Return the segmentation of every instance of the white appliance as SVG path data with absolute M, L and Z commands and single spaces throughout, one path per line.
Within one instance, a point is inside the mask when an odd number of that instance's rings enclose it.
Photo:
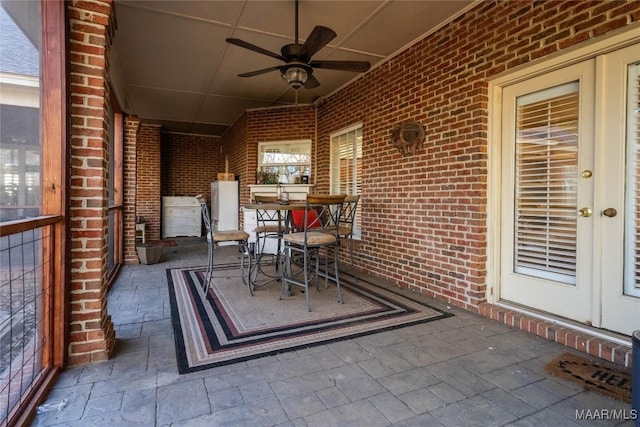
M 239 188 L 238 181 L 215 181 L 211 183 L 211 217 L 213 230 L 225 231 L 226 230 L 239 230 Z

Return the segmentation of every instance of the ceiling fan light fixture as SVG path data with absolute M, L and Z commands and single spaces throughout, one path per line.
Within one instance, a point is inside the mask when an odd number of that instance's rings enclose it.
M 300 67 L 290 67 L 285 70 L 282 74 L 282 78 L 287 81 L 290 86 L 294 89 L 299 89 L 307 81 L 308 77 L 308 72 L 304 68 Z

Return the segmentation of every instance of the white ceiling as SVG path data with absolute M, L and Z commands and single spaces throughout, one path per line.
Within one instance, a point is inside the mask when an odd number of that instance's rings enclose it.
M 249 78 L 240 78 L 237 74 L 285 64 L 278 60 L 225 42 L 228 37 L 237 38 L 279 54 L 281 46 L 294 42 L 295 4 L 293 0 L 178 1 L 116 0 L 116 29 L 110 65 L 114 90 L 125 112 L 139 116 L 143 122 L 160 124 L 169 131 L 214 135 L 220 135 L 248 109 L 296 103 L 296 94 L 276 71 Z M 470 7 L 474 1 L 452 0 L 413 0 L 339 1 L 301 0 L 299 4 L 299 36 L 301 44 L 316 25 L 326 26 L 337 32 L 337 37 L 313 56 L 312 60 L 346 60 L 369 61 L 373 68 L 410 44 Z M 329 94 L 358 77 L 357 73 L 314 68 L 314 76 L 321 82 L 318 88 L 297 90 L 297 102 L 303 104 Z

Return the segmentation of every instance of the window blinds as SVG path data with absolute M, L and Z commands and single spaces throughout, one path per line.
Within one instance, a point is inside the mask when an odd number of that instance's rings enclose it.
M 579 97 L 578 84 L 574 82 L 521 97 L 517 100 L 516 159 L 515 165 L 514 272 L 575 285 L 576 255 L 576 231 Z
M 640 163 L 640 64 L 632 64 L 628 68 L 627 136 L 627 185 L 625 221 L 625 279 L 624 294 L 633 296 L 640 297 Z

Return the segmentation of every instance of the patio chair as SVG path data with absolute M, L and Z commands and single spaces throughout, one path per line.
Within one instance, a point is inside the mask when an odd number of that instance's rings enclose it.
M 282 243 L 281 240 L 285 230 L 285 226 L 282 212 L 278 210 L 255 209 L 257 226 L 254 230 L 255 234 L 255 245 L 251 246 L 251 251 L 254 258 L 253 271 L 249 273 L 252 275 L 249 288 L 252 295 L 255 287 L 258 287 L 257 282 L 257 276 L 261 273 L 272 278 L 278 278 Z M 262 257 L 274 257 L 276 268 L 275 275 L 266 273 L 262 268 L 265 263 Z M 254 195 L 254 202 L 257 204 L 277 202 L 277 196 L 266 196 Z M 275 254 L 269 253 L 265 253 L 265 247 L 268 239 L 276 239 L 277 245 Z
M 244 285 L 249 284 L 248 276 L 251 270 L 251 257 L 248 250 L 248 244 L 249 234 L 242 230 L 212 230 L 211 219 L 206 201 L 201 194 L 196 196 L 200 204 L 202 216 L 205 226 L 207 238 L 208 256 L 204 288 L 205 295 L 207 294 L 213 276 L 213 272 L 216 266 L 215 259 L 215 250 L 218 243 L 225 242 L 237 242 L 240 254 L 240 268 L 242 281 Z M 247 255 L 248 265 L 245 270 L 245 255 Z
M 281 239 L 284 229 L 283 222 L 280 217 L 280 212 L 261 209 L 256 209 L 257 226 L 254 230 L 256 239 L 256 248 L 255 253 L 260 255 L 263 251 L 266 243 L 266 239 Z M 263 196 L 255 195 L 254 200 L 256 204 L 267 203 L 277 203 L 277 196 Z M 278 250 L 280 247 L 280 242 L 278 242 Z
M 316 277 L 316 288 L 319 292 L 319 276 L 325 277 L 325 288 L 329 279 L 335 281 L 338 293 L 338 303 L 342 302 L 339 274 L 338 255 L 338 226 L 345 195 L 307 195 L 306 203 L 303 220 L 299 225 L 301 230 L 283 235 L 286 261 L 283 278 L 283 288 L 281 296 L 290 294 L 291 285 L 299 286 L 304 288 L 306 309 L 310 312 L 309 293 L 309 283 L 313 273 Z M 292 264 L 292 259 L 296 253 L 302 257 L 302 272 L 293 275 Z M 323 248 L 325 261 L 324 272 L 319 270 L 320 252 Z M 333 274 L 329 271 L 328 260 L 331 249 L 334 257 L 333 264 Z M 312 273 L 311 269 L 311 261 L 316 262 Z
M 342 208 L 342 211 L 338 227 L 338 236 L 341 242 L 346 242 L 349 248 L 350 266 L 353 271 L 354 279 L 357 283 L 358 279 L 358 270 L 355 268 L 353 252 L 354 241 L 353 239 L 355 219 L 360 196 L 361 195 L 346 195 Z

